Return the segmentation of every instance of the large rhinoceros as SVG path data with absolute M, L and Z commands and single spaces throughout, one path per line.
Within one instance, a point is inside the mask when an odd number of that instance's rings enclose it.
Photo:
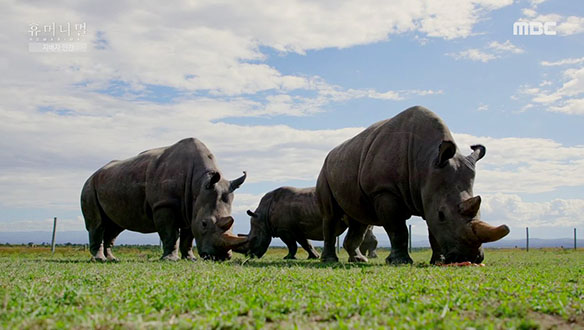
M 505 225 L 493 227 L 479 219 L 480 196 L 473 197 L 473 185 L 475 174 L 475 163 L 485 155 L 485 147 L 481 145 L 471 146 L 473 152 L 466 157 L 459 153 L 449 130 L 443 121 L 430 110 L 417 106 L 408 109 L 392 118 L 375 123 L 362 132 L 333 149 L 326 158 L 318 178 L 316 192 L 323 218 L 324 244 L 321 261 L 339 261 L 334 248 L 337 225 L 345 214 L 348 218 L 349 228 L 345 242 L 350 261 L 367 261 L 357 248 L 368 225 L 384 226 L 391 243 L 391 252 L 386 261 L 391 264 L 412 263 L 408 251 L 408 231 L 405 221 L 414 215 L 423 217 L 427 222 L 432 252 L 431 263 L 468 261 L 480 263 L 483 259 L 482 243 L 498 240 L 508 234 L 509 228 Z
M 194 260 L 192 249 L 194 237 L 200 257 L 214 259 L 226 259 L 230 257 L 232 249 L 246 242 L 246 238 L 238 237 L 231 233 L 231 228 L 234 221 L 230 215 L 233 192 L 245 181 L 246 175 L 232 181 L 224 179 L 215 162 L 214 156 L 201 141 L 193 138 L 186 138 L 170 146 L 145 151 L 134 157 L 120 161 L 113 161 L 98 170 L 86 181 L 81 194 L 81 206 L 89 236 L 91 258 L 101 261 L 116 260 L 111 250 L 115 239 L 124 229 L 145 233 L 158 232 L 163 245 L 163 260 L 178 260 L 177 241 L 180 235 L 180 250 L 182 258 Z
M 279 237 L 288 246 L 288 254 L 284 259 L 294 259 L 297 251 L 297 242 L 308 252 L 308 259 L 315 259 L 319 257 L 319 253 L 315 250 L 309 240 L 324 240 L 323 233 L 322 218 L 318 206 L 315 193 L 315 187 L 305 188 L 281 187 L 265 194 L 254 212 L 248 210 L 247 212 L 250 217 L 250 231 L 248 235 L 248 242 L 235 251 L 244 253 L 261 258 L 267 250 L 273 237 Z M 346 230 L 347 226 L 343 221 L 336 223 L 335 234 L 338 236 Z M 369 240 L 376 238 L 368 235 L 368 241 L 363 243 L 370 249 L 373 244 Z

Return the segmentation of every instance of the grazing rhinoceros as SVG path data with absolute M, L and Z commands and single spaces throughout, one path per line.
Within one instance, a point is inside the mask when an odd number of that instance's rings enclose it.
M 180 251 L 184 259 L 195 259 L 192 250 L 194 237 L 199 255 L 204 258 L 219 259 L 226 259 L 230 257 L 232 249 L 244 243 L 248 239 L 239 237 L 231 233 L 231 228 L 234 221 L 230 215 L 233 192 L 245 181 L 246 175 L 230 182 L 223 178 L 215 162 L 214 156 L 201 141 L 193 138 L 186 138 L 171 146 L 144 151 L 135 157 L 120 161 L 112 161 L 97 171 L 86 181 L 81 194 L 81 206 L 89 236 L 90 250 L 93 259 L 101 261 L 116 259 L 110 250 L 116 237 L 125 229 L 145 233 L 158 232 L 163 245 L 163 260 L 177 260 L 177 241 L 180 235 Z
M 297 241 L 308 253 L 308 259 L 315 259 L 320 256 L 308 240 L 323 240 L 322 221 L 315 194 L 315 187 L 298 189 L 293 187 L 282 187 L 269 192 L 263 196 L 255 212 L 248 210 L 247 212 L 250 217 L 250 231 L 248 235 L 248 242 L 235 251 L 258 257 L 263 257 L 273 237 L 279 237 L 287 246 L 289 251 L 285 259 L 294 259 L 297 251 Z M 335 230 L 335 235 L 340 235 L 347 227 L 345 223 L 339 222 Z
M 475 163 L 485 155 L 485 147 L 481 145 L 472 146 L 473 152 L 466 157 L 459 153 L 449 130 L 442 120 L 430 111 L 422 107 L 412 107 L 390 119 L 375 123 L 362 132 L 333 149 L 326 158 L 318 178 L 316 192 L 323 218 L 324 242 L 322 261 L 338 261 L 334 246 L 337 227 L 344 215 L 348 218 L 349 228 L 344 245 L 350 255 L 349 261 L 367 261 L 358 249 L 363 234 L 369 225 L 383 226 L 388 234 L 391 244 L 391 252 L 386 261 L 392 264 L 409 263 L 413 262 L 408 253 L 408 231 L 405 221 L 413 215 L 421 216 L 427 221 L 430 242 L 433 252 L 431 263 L 469 261 L 478 263 L 483 260 L 482 243 L 496 241 L 509 233 L 508 226 L 493 227 L 479 219 L 480 196 L 473 197 L 473 185 L 475 174 Z

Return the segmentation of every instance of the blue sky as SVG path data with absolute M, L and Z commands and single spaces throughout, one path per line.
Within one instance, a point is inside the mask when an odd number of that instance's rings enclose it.
M 413 105 L 422 105 L 436 112 L 450 127 L 462 153 L 468 153 L 470 144 L 483 143 L 488 153 L 478 166 L 475 192 L 483 197 L 482 217 L 493 224 L 506 223 L 512 228 L 509 238 L 522 238 L 528 225 L 536 238 L 569 237 L 574 226 L 584 233 L 584 9 L 580 1 L 540 0 L 447 1 L 289 2 L 178 2 L 172 9 L 155 2 L 120 1 L 107 5 L 61 1 L 46 3 L 4 1 L 0 6 L 0 67 L 3 73 L 0 92 L 0 232 L 51 230 L 53 216 L 61 218 L 61 231 L 85 230 L 79 206 L 79 190 L 88 176 L 110 160 L 130 157 L 146 149 L 168 145 L 188 136 L 198 137 L 214 152 L 225 175 L 233 179 L 246 169 L 250 177 L 238 192 L 234 201 L 235 232 L 248 232 L 249 222 L 245 209 L 254 209 L 263 194 L 282 185 L 313 186 L 327 151 L 375 122 L 390 117 Z M 52 25 L 87 23 L 79 42 L 87 46 L 87 51 L 29 52 L 31 24 Z M 556 35 L 513 35 L 513 22 L 554 22 Z M 414 234 L 426 235 L 426 227 L 421 219 L 412 219 Z

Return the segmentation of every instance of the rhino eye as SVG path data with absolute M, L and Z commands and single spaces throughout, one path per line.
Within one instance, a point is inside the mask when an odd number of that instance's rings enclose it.
M 443 222 L 445 221 L 445 217 L 443 212 L 441 211 L 439 211 L 439 219 L 442 223 Z

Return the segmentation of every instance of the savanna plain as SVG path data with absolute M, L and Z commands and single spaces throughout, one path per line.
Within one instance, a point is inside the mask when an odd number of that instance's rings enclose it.
M 115 253 L 122 261 L 115 263 L 90 263 L 88 251 L 81 247 L 58 247 L 54 256 L 47 247 L 1 246 L 0 254 L 0 329 L 85 328 L 114 329 L 199 328 L 348 328 L 449 329 L 456 328 L 499 329 L 584 329 L 584 250 L 543 249 L 526 251 L 518 249 L 508 250 L 486 249 L 484 267 L 440 267 L 427 265 L 431 252 L 427 250 L 413 250 L 414 265 L 390 266 L 383 264 L 388 250 L 378 250 L 379 257 L 365 264 L 348 264 L 346 253 L 340 252 L 341 263 L 325 264 L 315 260 L 307 260 L 304 250 L 298 253 L 299 260 L 285 261 L 286 249 L 272 247 L 263 259 L 249 259 L 237 253 L 227 262 L 197 261 L 159 262 L 160 250 L 156 247 L 115 247 Z

